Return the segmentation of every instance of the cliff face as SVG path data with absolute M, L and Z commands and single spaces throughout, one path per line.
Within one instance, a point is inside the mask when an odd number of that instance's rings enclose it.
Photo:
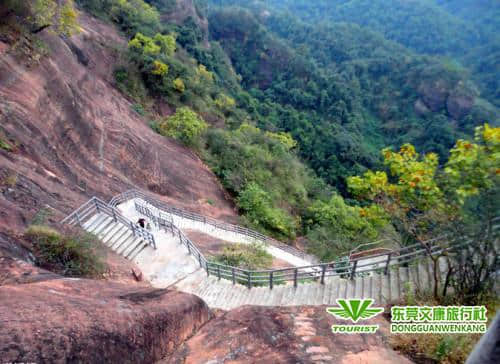
M 2 36 L 0 43 L 0 138 L 12 148 L 0 148 L 0 228 L 20 229 L 30 220 L 36 211 L 48 206 L 52 208 L 54 222 L 93 195 L 106 199 L 133 186 L 156 192 L 167 201 L 220 218 L 234 219 L 236 214 L 215 177 L 196 155 L 175 141 L 158 136 L 132 108 L 131 103 L 113 87 L 113 70 L 117 57 L 116 47 L 124 46 L 125 40 L 112 27 L 82 13 L 79 20 L 82 27 L 81 33 L 65 41 L 47 32 L 42 35 L 47 49 L 48 56 L 28 58 L 20 52 L 30 47 L 21 40 Z M 205 202 L 209 199 L 213 201 L 212 206 Z

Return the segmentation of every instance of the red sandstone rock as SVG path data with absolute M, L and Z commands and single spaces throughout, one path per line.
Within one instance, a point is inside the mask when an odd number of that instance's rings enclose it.
M 20 231 L 39 209 L 48 207 L 53 213 L 51 222 L 57 221 L 94 195 L 108 201 L 115 194 L 134 187 L 158 193 L 165 201 L 215 217 L 235 222 L 237 215 L 232 204 L 226 197 L 217 179 L 194 153 L 177 142 L 156 134 L 144 119 L 132 109 L 132 103 L 114 87 L 113 73 L 118 57 L 115 47 L 126 46 L 126 41 L 115 28 L 82 13 L 79 19 L 83 31 L 66 41 L 47 31 L 40 33 L 49 49 L 48 55 L 38 63 L 26 64 L 26 60 L 16 55 L 3 42 L 1 46 L 0 75 L 0 133 L 17 152 L 10 152 L 0 149 L 0 231 L 9 228 Z M 203 199 L 212 199 L 214 206 L 197 203 Z
M 174 355 L 165 359 L 160 363 L 181 363 L 190 364 L 213 363 L 270 363 L 274 364 L 287 363 L 356 363 L 410 364 L 409 360 L 389 348 L 385 342 L 385 330 L 372 334 L 364 334 L 352 335 L 331 333 L 331 324 L 346 324 L 326 313 L 325 307 L 286 307 L 278 308 L 246 306 L 229 312 L 212 320 L 193 337 L 180 347 Z M 366 321 L 367 324 L 380 324 L 383 328 L 389 324 L 380 315 L 378 318 Z
M 195 296 L 174 291 L 148 288 L 132 289 L 125 285 L 111 282 L 80 279 L 55 279 L 49 281 L 19 285 L 0 286 L 0 357 L 2 362 L 64 363 L 69 362 L 96 363 L 151 363 L 173 352 L 179 344 L 196 332 L 210 317 L 210 313 L 205 303 Z

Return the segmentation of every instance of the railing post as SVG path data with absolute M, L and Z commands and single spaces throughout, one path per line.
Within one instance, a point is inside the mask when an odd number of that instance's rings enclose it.
M 324 284 L 324 281 L 326 269 L 326 265 L 322 265 L 321 279 L 320 283 L 323 284 Z
M 217 274 L 219 281 L 221 278 L 220 267 L 221 266 L 217 265 Z
M 249 290 L 251 287 L 251 276 L 250 271 L 247 271 L 247 284 Z
M 209 270 L 209 262 L 206 262 L 206 267 L 207 277 L 210 275 Z
M 97 213 L 101 212 L 99 210 L 99 206 L 97 200 L 94 200 L 94 201 L 96 208 Z
M 297 278 L 298 276 L 298 270 L 296 267 L 294 270 L 294 288 L 297 288 L 298 284 Z
M 112 208 L 113 218 L 116 224 L 117 220 L 116 213 L 114 208 Z
M 273 288 L 273 275 L 274 271 L 272 271 L 270 273 L 270 277 L 269 284 L 271 291 Z
M 198 254 L 198 259 L 200 267 L 202 267 L 201 256 L 202 255 Z
M 389 253 L 387 258 L 385 270 L 384 271 L 384 275 L 387 275 L 388 274 L 388 270 L 392 254 L 393 253 Z
M 150 237 L 153 244 L 153 246 L 155 250 L 157 249 L 156 244 L 154 237 L 154 235 L 150 234 Z
M 134 236 L 136 236 L 136 233 L 134 224 L 131 222 L 130 223 L 130 227 Z
M 232 272 L 232 279 L 233 285 L 236 284 L 235 274 L 235 270 L 234 267 L 231 268 Z
M 354 277 L 358 261 L 356 260 L 355 259 L 353 266 L 350 277 L 351 280 L 355 278 Z
M 76 219 L 79 226 L 82 227 L 82 223 L 79 215 L 77 211 L 76 214 Z
M 188 250 L 188 254 L 191 255 L 191 250 L 190 245 L 188 242 L 186 245 Z

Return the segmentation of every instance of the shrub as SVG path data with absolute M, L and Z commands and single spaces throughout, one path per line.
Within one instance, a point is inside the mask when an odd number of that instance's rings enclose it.
M 41 267 L 61 274 L 67 276 L 82 276 L 95 277 L 100 275 L 104 272 L 105 266 L 96 250 L 99 243 L 96 237 L 87 233 L 77 233 L 63 234 L 47 226 L 33 225 L 28 228 L 25 234 L 26 238 L 33 243 L 37 265 Z
M 314 254 L 324 261 L 330 261 L 335 259 L 360 244 L 374 240 L 377 236 L 378 230 L 385 225 L 385 220 L 378 218 L 376 211 L 376 206 L 364 208 L 347 205 L 344 200 L 340 195 L 335 194 L 327 201 L 318 200 L 313 203 L 307 208 L 305 223 L 308 230 L 307 237 L 309 242 L 308 247 L 309 252 Z
M 268 253 L 263 245 L 258 243 L 248 244 L 237 243 L 224 246 L 222 253 L 214 257 L 213 261 L 220 264 L 227 265 L 244 269 L 253 270 L 270 268 L 273 260 L 272 256 Z
M 175 114 L 163 120 L 156 124 L 155 130 L 164 136 L 169 136 L 182 141 L 185 145 L 195 145 L 203 131 L 208 127 L 204 120 L 188 107 L 182 107 L 177 109 Z
M 0 137 L 0 149 L 2 149 L 8 152 L 11 152 L 13 150 L 12 146 Z
M 241 193 L 238 199 L 238 206 L 245 212 L 247 217 L 252 225 L 261 225 L 272 232 L 278 233 L 280 235 L 288 237 L 294 237 L 295 233 L 295 229 L 293 219 L 283 210 L 273 207 L 271 199 L 268 194 L 260 186 L 255 183 L 249 183 Z
M 185 85 L 182 79 L 180 78 L 176 78 L 173 82 L 173 86 L 175 90 L 181 93 L 183 93 L 185 90 Z

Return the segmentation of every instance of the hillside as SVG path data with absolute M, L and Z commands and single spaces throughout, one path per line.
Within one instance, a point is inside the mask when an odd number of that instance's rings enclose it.
M 31 221 L 37 212 L 46 209 L 51 213 L 50 221 L 57 221 L 90 197 L 95 195 L 107 201 L 117 193 L 136 186 L 156 192 L 168 201 L 220 218 L 235 219 L 236 215 L 232 205 L 216 178 L 195 154 L 175 141 L 165 139 L 154 132 L 133 108 L 133 104 L 114 87 L 113 70 L 119 54 L 118 49 L 126 44 L 126 40 L 112 27 L 81 13 L 79 19 L 82 32 L 66 41 L 50 34 L 42 34 L 43 49 L 34 48 L 27 40 L 12 33 L 2 33 L 0 74 L 1 124 L 2 139 L 8 141 L 12 149 L 0 149 L 2 192 L 2 229 L 18 230 Z M 207 200 L 214 201 L 211 206 Z
M 490 0 L 475 1 L 420 0 L 374 1 L 354 0 L 252 0 L 49 0 L 25 1 L 7 0 L 0 4 L 0 304 L 5 307 L 0 316 L 0 358 L 14 362 L 127 362 L 204 363 L 208 362 L 265 363 L 407 363 L 415 361 L 458 363 L 464 360 L 481 335 L 402 337 L 388 334 L 389 314 L 367 321 L 381 326 L 376 335 L 332 335 L 331 325 L 338 322 L 324 308 L 338 299 L 377 297 L 388 313 L 391 305 L 487 305 L 491 316 L 499 305 L 494 274 L 499 268 L 496 221 L 500 200 L 499 64 L 498 11 Z M 386 270 L 374 260 L 359 268 L 357 258 L 379 253 Z M 67 221 L 60 220 L 94 196 L 105 202 L 86 205 Z M 138 190 L 118 204 L 106 204 L 112 197 L 131 189 Z M 441 235 L 446 248 L 425 243 Z M 471 246 L 456 251 L 455 240 L 465 241 Z M 419 272 L 426 269 L 426 285 L 420 285 Z

